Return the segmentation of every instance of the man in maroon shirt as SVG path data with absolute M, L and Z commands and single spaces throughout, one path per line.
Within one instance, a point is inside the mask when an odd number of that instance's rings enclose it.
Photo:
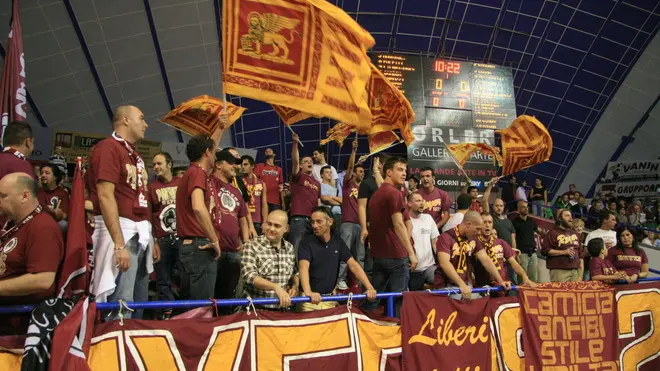
M 371 254 L 373 258 L 372 282 L 377 292 L 383 292 L 387 290 L 394 292 L 402 292 L 408 289 L 410 271 L 415 269 L 418 262 L 403 216 L 405 210 L 404 199 L 400 189 L 405 182 L 407 162 L 403 158 L 394 157 L 387 160 L 383 167 L 385 176 L 384 183 L 373 195 L 368 203 Z M 365 309 L 374 309 L 376 304 L 366 303 Z M 398 316 L 400 300 L 396 306 Z
M 261 235 L 261 227 L 267 218 L 268 214 L 268 205 L 267 201 L 268 197 L 268 193 L 266 185 L 264 181 L 258 178 L 254 172 L 255 164 L 254 158 L 248 155 L 241 156 L 242 165 L 242 179 L 247 189 L 249 196 L 248 209 L 255 229 L 258 234 Z
M 68 214 L 69 212 L 69 192 L 60 185 L 64 175 L 61 171 L 59 167 L 53 164 L 46 164 L 41 166 L 40 174 L 40 178 L 42 186 L 39 190 L 38 195 L 39 202 L 50 209 L 53 217 L 64 234 L 66 234 Z
M 552 282 L 577 282 L 582 280 L 578 271 L 583 269 L 583 256 L 582 245 L 578 235 L 573 229 L 573 220 L 571 211 L 567 209 L 560 209 L 557 214 L 558 225 L 553 228 L 545 237 L 542 249 L 542 253 L 547 256 L 546 265 L 550 272 L 550 278 Z
M 283 185 L 284 181 L 283 172 L 281 167 L 275 165 L 275 155 L 271 147 L 264 150 L 265 156 L 265 163 L 260 163 L 256 165 L 254 172 L 266 185 L 267 195 L 268 211 L 279 209 L 285 209 Z
M 449 212 L 452 202 L 448 194 L 435 186 L 435 181 L 432 168 L 428 167 L 424 167 L 420 171 L 421 188 L 418 189 L 418 192 L 425 201 L 424 212 L 430 214 L 436 223 L 439 230 L 449 219 Z
M 481 214 L 484 225 L 477 237 L 476 243 L 481 244 L 488 255 L 499 272 L 501 278 L 505 281 L 511 281 L 508 272 L 507 263 L 512 267 L 513 271 L 519 275 L 522 284 L 526 284 L 532 287 L 537 286 L 527 276 L 525 270 L 516 262 L 516 254 L 512 247 L 505 241 L 497 237 L 493 228 L 493 216 L 487 212 Z M 496 280 L 492 279 L 489 273 L 479 261 L 476 261 L 474 268 L 475 281 L 477 286 L 491 286 L 496 285 Z M 497 296 L 505 296 L 500 291 Z
M 120 106 L 115 110 L 113 118 L 113 134 L 108 138 L 100 141 L 93 147 L 89 162 L 88 178 L 95 215 L 95 230 L 93 236 L 95 267 L 91 290 L 98 302 L 123 300 L 127 302 L 134 301 L 146 301 L 148 293 L 148 276 L 153 270 L 153 249 L 149 201 L 148 173 L 143 159 L 136 149 L 135 144 L 144 138 L 147 127 L 143 114 L 136 106 Z M 126 310 L 122 316 L 130 318 L 140 318 L 142 311 L 130 312 Z M 119 312 L 111 312 L 106 319 L 117 319 Z
M 360 237 L 361 235 L 361 228 L 358 215 L 358 197 L 359 187 L 364 177 L 365 171 L 364 166 L 360 164 L 355 165 L 355 159 L 358 146 L 357 136 L 352 143 L 352 150 L 349 158 L 342 185 L 342 206 L 341 204 L 342 216 L 341 223 L 339 227 L 339 235 L 351 252 L 352 255 L 362 268 L 364 268 L 365 258 L 365 249 Z M 343 261 L 340 265 L 337 284 L 337 289 L 342 290 L 349 289 L 346 282 L 347 276 L 347 265 Z
M 292 147 L 291 203 L 290 210 L 291 217 L 290 226 L 290 230 L 287 239 L 292 243 L 297 254 L 299 244 L 304 236 L 312 233 L 311 222 L 311 215 L 312 209 L 316 206 L 321 205 L 320 199 L 321 195 L 321 185 L 313 176 L 313 162 L 311 156 L 305 156 L 300 159 L 298 145 L 300 140 L 297 134 L 292 135 L 293 140 Z
M 159 152 L 153 156 L 153 169 L 156 177 L 150 184 L 151 219 L 153 228 L 154 243 L 155 261 L 154 268 L 156 272 L 156 283 L 159 301 L 171 301 L 175 299 L 172 289 L 172 281 L 173 271 L 179 255 L 180 242 L 176 234 L 176 194 L 180 178 L 174 177 L 172 172 L 173 160 L 170 154 L 166 152 Z M 160 319 L 167 319 L 172 315 L 172 308 L 160 310 Z
M 57 225 L 50 215 L 42 211 L 43 206 L 39 204 L 36 192 L 36 183 L 29 173 L 18 172 L 5 175 L 0 181 L 0 212 L 8 218 L 6 229 L 0 236 L 0 305 L 17 304 L 32 304 L 55 295 L 55 282 L 56 274 L 63 258 L 64 250 L 62 235 Z
M 472 201 L 470 205 L 469 210 L 475 211 L 481 214 L 483 211 L 483 207 L 481 203 L 478 198 L 479 194 L 478 189 L 478 187 L 474 186 L 471 186 L 467 187 L 467 193 L 471 196 L 472 200 Z M 487 202 L 487 200 L 484 201 Z
M 36 179 L 32 165 L 27 161 L 27 157 L 31 155 L 34 149 L 34 137 L 30 125 L 26 122 L 19 121 L 9 122 L 5 129 L 3 140 L 4 148 L 0 155 L 0 180 L 6 175 L 15 172 L 22 172 L 27 174 Z
M 508 290 L 511 286 L 511 282 L 503 280 L 499 272 L 486 252 L 483 245 L 475 241 L 484 224 L 481 216 L 476 211 L 468 211 L 465 215 L 463 222 L 456 227 L 441 234 L 436 244 L 439 266 L 436 272 L 434 288 L 456 287 L 460 289 L 461 295 L 449 295 L 455 298 L 472 299 L 480 296 L 472 293 L 472 274 L 475 257 L 490 275 L 491 279 Z
M 229 182 L 237 176 L 235 165 L 239 160 L 229 150 L 225 149 L 216 153 L 215 169 L 209 180 L 213 191 L 209 193 L 209 207 L 215 231 L 220 243 L 222 254 L 218 262 L 217 274 L 215 286 L 215 297 L 222 299 L 231 299 L 236 297 L 236 290 L 240 278 L 241 256 L 242 244 L 248 241 L 249 235 L 246 204 L 240 191 Z M 232 312 L 234 308 L 227 308 L 227 314 Z

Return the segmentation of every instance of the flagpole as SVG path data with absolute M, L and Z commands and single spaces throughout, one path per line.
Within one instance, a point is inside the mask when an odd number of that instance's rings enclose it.
M 458 168 L 460 170 L 467 180 L 468 186 L 470 186 L 472 181 L 463 168 L 458 162 L 451 151 L 446 143 L 442 138 L 440 138 L 445 146 L 449 155 L 451 159 Z
M 297 134 L 293 130 L 290 125 L 284 124 L 287 128 L 288 127 L 292 134 Z M 302 147 L 304 148 L 304 143 L 303 145 L 302 141 L 298 141 L 298 142 L 301 146 Z
M 381 152 L 388 149 L 400 144 L 404 142 L 404 140 L 400 140 L 388 146 L 383 148 L 376 151 L 375 152 L 360 156 L 357 163 L 360 164 L 364 162 L 369 157 L 373 155 Z

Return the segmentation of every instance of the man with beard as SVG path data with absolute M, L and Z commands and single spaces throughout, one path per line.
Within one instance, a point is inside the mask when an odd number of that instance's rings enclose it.
M 410 277 L 410 271 L 415 269 L 418 263 L 404 219 L 404 213 L 406 209 L 401 189 L 405 182 L 407 162 L 401 158 L 394 157 L 387 160 L 383 167 L 385 178 L 383 185 L 376 191 L 369 202 L 370 239 L 371 253 L 373 260 L 373 277 L 372 281 L 377 291 L 385 291 L 387 287 L 392 292 L 407 291 Z M 399 315 L 400 299 L 396 305 L 396 314 Z M 370 309 L 375 309 L 375 303 L 364 307 Z
M 240 277 L 242 243 L 248 242 L 249 237 L 248 233 L 247 208 L 241 192 L 230 183 L 236 176 L 236 163 L 240 163 L 240 158 L 236 158 L 228 149 L 216 153 L 215 169 L 209 180 L 209 188 L 213 190 L 209 195 L 209 207 L 216 234 L 222 254 L 218 262 L 217 274 L 215 286 L 215 297 L 222 299 L 231 299 L 236 297 L 236 290 Z M 230 313 L 232 308 L 228 308 L 225 312 Z
M 557 214 L 558 225 L 549 232 L 545 238 L 542 249 L 542 253 L 547 256 L 547 260 L 546 265 L 550 272 L 550 278 L 552 282 L 577 282 L 583 280 L 579 275 L 579 270 L 583 270 L 582 247 L 578 236 L 573 229 L 573 224 L 572 213 L 566 209 L 560 209 Z
M 476 259 L 480 262 L 493 281 L 509 290 L 512 283 L 504 280 L 486 252 L 483 245 L 476 242 L 476 238 L 483 226 L 483 220 L 477 211 L 467 211 L 462 223 L 453 229 L 441 234 L 436 245 L 439 267 L 436 271 L 434 288 L 453 288 L 458 287 L 460 294 L 451 294 L 451 298 L 468 300 L 477 298 L 481 295 L 472 293 L 472 271 Z
M 158 297 L 162 301 L 171 301 L 175 300 L 172 288 L 172 279 L 175 266 L 178 260 L 180 242 L 176 234 L 176 194 L 180 179 L 172 175 L 173 160 L 170 154 L 166 152 L 160 152 L 153 156 L 153 169 L 156 177 L 150 184 L 150 191 L 154 245 L 154 251 L 160 254 L 154 256 Z M 172 308 L 162 309 L 160 315 L 160 319 L 169 319 L 172 314 Z
M 498 271 L 503 281 L 511 281 L 507 269 L 507 262 L 521 279 L 520 282 L 534 288 L 536 285 L 527 276 L 525 272 L 516 260 L 516 254 L 509 244 L 500 238 L 494 236 L 493 229 L 493 216 L 488 213 L 482 213 L 482 217 L 484 225 L 479 234 L 477 240 L 483 247 Z M 474 268 L 475 281 L 477 286 L 492 286 L 496 284 L 482 264 L 477 261 Z M 496 296 L 504 296 L 502 292 Z
M 324 167 L 329 166 L 331 171 L 331 183 L 333 187 L 337 187 L 337 183 L 338 175 L 336 169 L 332 166 L 327 164 L 325 156 L 326 152 L 325 147 L 321 146 L 313 151 L 312 157 L 314 162 L 313 169 L 313 175 L 316 180 L 320 183 L 323 181 L 321 172 Z
M 288 229 L 288 218 L 286 212 L 279 210 L 275 210 L 266 217 L 262 227 L 263 235 L 249 241 L 244 246 L 241 259 L 241 276 L 244 283 L 245 292 L 252 298 L 279 298 L 279 305 L 271 304 L 260 307 L 271 310 L 278 309 L 286 310 L 291 304 L 291 297 L 297 296 L 299 284 L 299 276 L 296 263 L 297 259 L 292 244 L 282 238 Z
M 275 165 L 275 155 L 271 147 L 264 150 L 265 156 L 265 163 L 261 163 L 256 165 L 254 172 L 266 185 L 268 209 L 269 212 L 278 209 L 285 209 L 283 185 L 284 181 L 282 168 Z
M 234 156 L 235 160 L 234 166 L 235 174 L 233 178 L 229 180 L 234 187 L 239 190 L 245 203 L 248 204 L 251 202 L 251 196 L 246 184 L 242 180 L 243 174 L 242 165 L 242 161 L 241 156 L 237 149 L 233 147 L 228 147 L 224 149 L 230 152 Z M 248 229 L 248 234 L 249 238 L 256 238 L 258 234 L 252 220 L 251 213 L 248 212 L 246 216 L 247 223 Z
M 603 212 L 601 219 L 601 223 L 599 228 L 592 231 L 587 234 L 585 241 L 586 246 L 592 238 L 602 238 L 604 242 L 605 246 L 608 250 L 616 245 L 616 233 L 614 229 L 617 223 L 616 215 L 608 210 Z
M 425 201 L 424 212 L 430 214 L 436 223 L 437 228 L 440 230 L 450 218 L 449 209 L 451 208 L 452 202 L 448 194 L 435 186 L 435 181 L 432 168 L 428 167 L 424 167 L 420 171 L 421 188 L 417 191 Z
M 519 216 L 512 221 L 515 231 L 515 245 L 521 252 L 519 257 L 521 265 L 526 272 L 530 280 L 536 282 L 538 275 L 538 258 L 536 252 L 536 238 L 535 234 L 539 231 L 538 226 L 534 220 L 529 217 L 528 203 L 525 201 L 518 201 L 517 206 Z
M 254 174 L 255 163 L 253 158 L 247 154 L 241 157 L 242 180 L 246 187 L 250 199 L 247 201 L 248 209 L 256 234 L 262 234 L 261 228 L 263 223 L 265 223 L 268 213 L 268 206 L 267 202 L 268 196 L 267 189 L 265 183 Z M 288 219 L 287 221 L 287 229 L 288 227 Z
M 3 139 L 5 148 L 0 153 L 0 180 L 6 175 L 15 172 L 22 172 L 31 176 L 36 180 L 36 175 L 31 165 L 27 159 L 32 153 L 34 149 L 34 138 L 31 126 L 27 122 L 17 121 L 12 121 L 5 128 Z
M 311 222 L 311 214 L 314 207 L 320 205 L 321 191 L 321 184 L 313 177 L 313 167 L 312 158 L 308 156 L 304 156 L 300 158 L 298 146 L 300 140 L 297 134 L 292 135 L 293 142 L 292 147 L 291 207 L 290 208 L 291 216 L 290 231 L 287 239 L 292 243 L 297 252 L 301 240 L 307 235 L 312 233 Z
M 352 143 L 352 149 L 342 185 L 341 223 L 339 229 L 339 234 L 344 243 L 347 245 L 353 256 L 363 269 L 364 268 L 365 258 L 365 250 L 364 245 L 360 239 L 361 231 L 358 214 L 358 196 L 360 184 L 364 178 L 364 168 L 361 164 L 355 165 L 355 159 L 358 146 L 357 136 Z M 343 261 L 340 265 L 337 287 L 338 290 L 345 290 L 349 287 L 346 282 L 347 276 L 346 264 Z
M 368 301 L 376 298 L 376 291 L 369 281 L 363 269 L 352 256 L 346 244 L 335 234 L 331 234 L 331 228 L 334 221 L 331 211 L 323 206 L 316 206 L 312 212 L 312 221 L 313 235 L 306 236 L 302 241 L 298 253 L 298 257 L 300 273 L 300 279 L 304 295 L 311 297 L 311 303 L 301 303 L 299 309 L 304 312 L 336 307 L 338 302 L 321 301 L 322 295 L 331 295 L 336 285 L 340 262 L 344 262 L 355 276 L 365 288 Z
M 42 186 L 39 190 L 38 197 L 40 204 L 47 206 L 50 210 L 53 217 L 64 234 L 66 233 L 67 225 L 67 221 L 69 210 L 69 193 L 59 185 L 62 180 L 63 174 L 58 166 L 54 164 L 46 164 L 41 167 L 41 172 L 40 177 Z

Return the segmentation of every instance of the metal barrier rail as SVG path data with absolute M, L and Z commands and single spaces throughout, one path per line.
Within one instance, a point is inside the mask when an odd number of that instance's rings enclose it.
M 154 301 L 144 302 L 129 302 L 125 305 L 132 309 L 156 309 L 179 308 L 193 308 L 218 305 L 220 307 L 243 306 L 248 306 L 251 302 L 247 299 L 228 299 L 215 301 L 209 300 Z M 403 293 L 390 293 L 377 293 L 377 299 L 383 299 L 387 300 L 386 307 L 386 314 L 393 318 L 395 311 L 395 302 L 396 298 L 402 297 Z M 344 302 L 350 300 L 367 300 L 366 294 L 355 294 L 351 295 L 343 294 L 342 295 L 326 296 L 322 296 L 322 301 L 331 301 Z M 0 314 L 14 314 L 27 313 L 31 312 L 35 305 L 19 305 L 15 306 L 10 306 L 0 307 Z M 501 285 L 494 287 L 487 287 L 473 288 L 472 293 L 484 293 L 505 291 Z M 96 303 L 98 310 L 116 310 L 120 308 L 119 302 Z M 257 298 L 252 300 L 252 304 L 257 305 L 278 304 L 279 300 L 276 298 Z M 442 289 L 440 290 L 429 290 L 430 293 L 441 295 L 446 295 L 460 293 L 459 289 Z M 291 297 L 291 304 L 303 303 L 311 301 L 310 297 L 305 296 Z M 660 277 L 639 278 L 638 282 L 660 282 Z M 650 269 L 651 273 L 660 274 L 660 270 Z M 518 290 L 518 286 L 513 285 L 511 290 Z

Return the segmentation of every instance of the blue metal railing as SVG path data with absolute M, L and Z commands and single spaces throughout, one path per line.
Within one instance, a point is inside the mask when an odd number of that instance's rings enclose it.
M 179 308 L 193 308 L 211 306 L 217 305 L 219 307 L 244 306 L 250 305 L 249 299 L 227 299 L 214 301 L 210 300 L 155 301 L 143 302 L 129 302 L 125 305 L 132 309 L 156 309 Z M 395 300 L 403 296 L 403 293 L 377 293 L 377 299 L 386 299 L 386 315 L 393 318 L 395 311 Z M 366 294 L 355 294 L 351 295 L 343 294 L 342 295 L 326 296 L 322 296 L 322 301 L 329 301 L 344 302 L 350 300 L 367 300 Z M 0 315 L 5 314 L 12 314 L 29 313 L 36 305 L 18 305 L 16 306 L 10 306 L 0 307 Z M 485 293 L 506 291 L 501 285 L 494 287 L 487 287 L 473 288 L 472 293 Z M 97 310 L 116 310 L 120 308 L 120 302 L 109 302 L 105 303 L 97 303 Z M 258 298 L 252 300 L 252 304 L 259 305 L 278 304 L 279 300 L 276 298 Z M 439 290 L 431 290 L 428 292 L 439 295 L 446 295 L 459 293 L 458 289 L 441 289 Z M 290 298 L 292 304 L 303 303 L 311 301 L 310 297 L 304 296 Z M 660 277 L 650 277 L 637 280 L 639 282 L 660 282 Z M 660 270 L 650 269 L 651 273 L 660 274 Z M 518 290 L 518 286 L 513 285 L 511 290 Z

